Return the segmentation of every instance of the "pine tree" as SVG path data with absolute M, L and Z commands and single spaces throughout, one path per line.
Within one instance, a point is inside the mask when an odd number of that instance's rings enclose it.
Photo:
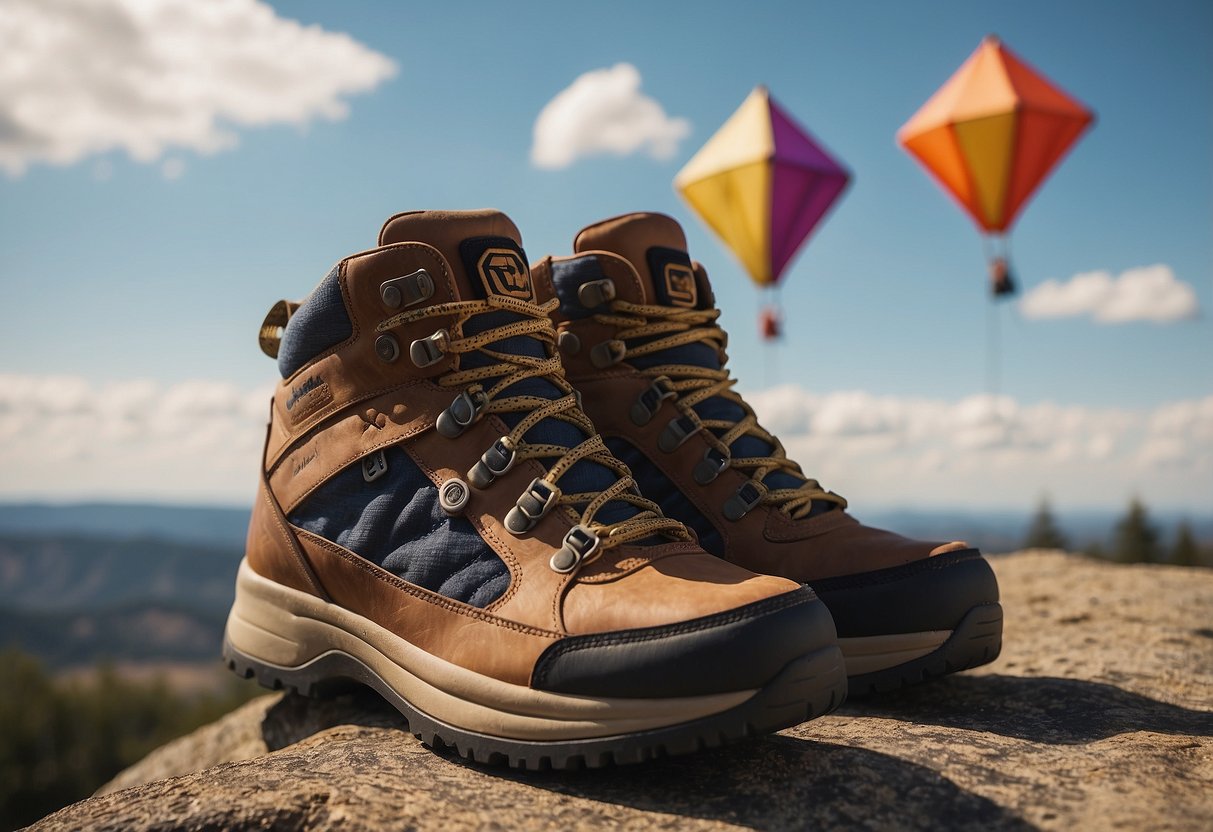
M 1172 552 L 1171 562 L 1177 565 L 1186 566 L 1196 566 L 1200 564 L 1200 554 L 1189 523 L 1185 520 L 1180 523 L 1176 533 L 1176 537 Z
M 1043 497 L 1039 504 L 1024 542 L 1024 548 L 1057 549 L 1068 549 L 1068 541 L 1057 525 L 1048 497 Z
M 1116 525 L 1113 553 L 1114 560 L 1125 563 L 1159 562 L 1159 532 L 1150 520 L 1145 505 L 1136 496 L 1131 500 L 1127 513 Z

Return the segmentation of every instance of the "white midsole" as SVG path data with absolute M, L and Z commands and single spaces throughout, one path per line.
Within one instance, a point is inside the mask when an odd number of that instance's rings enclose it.
M 510 739 L 548 741 L 602 737 L 674 725 L 725 711 L 751 698 L 756 690 L 667 699 L 634 699 L 604 698 L 546 692 L 497 680 L 439 658 L 356 613 L 259 576 L 242 560 L 237 578 L 236 599 L 227 623 L 227 640 L 236 650 L 264 664 L 292 670 L 335 650 L 357 659 L 410 704 L 433 718 L 465 730 Z
M 940 630 L 864 637 L 839 638 L 838 642 L 844 656 L 848 676 L 860 675 L 890 668 L 927 655 L 940 647 L 952 634 L 953 630 Z

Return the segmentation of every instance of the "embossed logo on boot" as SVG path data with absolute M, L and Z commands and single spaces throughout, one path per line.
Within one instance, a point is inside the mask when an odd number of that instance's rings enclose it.
M 290 397 L 286 402 L 285 407 L 289 411 L 305 396 L 311 391 L 320 387 L 324 383 L 322 378 L 315 376 L 310 376 L 298 386 L 292 388 L 292 393 Z
M 291 425 L 295 425 L 300 423 L 318 410 L 331 402 L 333 397 L 329 387 L 321 375 L 312 375 L 299 384 L 291 388 L 291 394 L 284 403 L 287 418 Z
M 506 248 L 487 248 L 481 255 L 477 263 L 477 269 L 488 294 L 498 295 L 516 298 L 533 302 L 534 298 L 529 272 L 526 264 L 516 251 Z
M 671 305 L 694 309 L 697 305 L 697 287 L 694 272 L 686 266 L 678 263 L 667 263 L 664 268 L 665 289 Z

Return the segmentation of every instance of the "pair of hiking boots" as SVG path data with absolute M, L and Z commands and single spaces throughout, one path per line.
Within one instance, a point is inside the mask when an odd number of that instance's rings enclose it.
M 282 378 L 272 401 L 261 478 L 223 650 L 231 668 L 268 686 L 315 694 L 349 679 L 371 686 L 399 709 L 425 744 L 452 747 L 469 759 L 528 768 L 598 766 L 696 750 L 798 724 L 840 706 L 846 695 L 885 690 L 993 660 L 1000 649 L 1002 616 L 994 575 L 980 553 L 962 543 L 920 542 L 864 526 L 847 514 L 845 500 L 804 475 L 738 394 L 726 368 L 726 339 L 704 268 L 689 258 L 682 229 L 663 214 L 630 214 L 590 226 L 577 235 L 573 255 L 529 265 L 515 224 L 497 211 L 405 213 L 388 220 L 375 248 L 342 260 L 302 304 L 278 302 L 260 330 L 262 349 L 277 359 Z

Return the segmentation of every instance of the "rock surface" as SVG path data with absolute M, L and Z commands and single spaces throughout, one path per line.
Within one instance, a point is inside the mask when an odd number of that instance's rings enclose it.
M 1213 572 L 1160 566 L 1116 566 L 1054 552 L 1027 552 L 992 559 L 1002 587 L 1006 621 L 1003 656 L 993 665 L 898 693 L 847 704 L 841 711 L 771 737 L 712 752 L 617 769 L 566 773 L 513 771 L 475 766 L 425 749 L 409 734 L 398 714 L 369 693 L 315 702 L 295 696 L 266 696 L 155 752 L 92 797 L 42 820 L 34 829 L 191 830 L 337 828 L 503 829 L 616 827 L 627 829 L 806 828 L 1193 829 L 1213 826 Z

